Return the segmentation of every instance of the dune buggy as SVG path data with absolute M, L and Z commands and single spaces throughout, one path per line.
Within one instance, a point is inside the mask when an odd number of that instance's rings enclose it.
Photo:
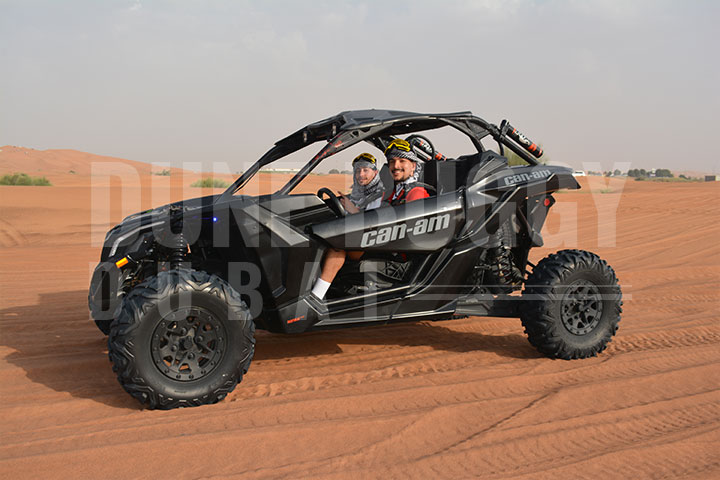
M 348 111 L 309 125 L 279 141 L 223 193 L 171 204 L 129 216 L 108 232 L 89 290 L 89 304 L 93 320 L 108 337 L 109 356 L 123 389 L 151 408 L 168 408 L 215 403 L 232 391 L 247 371 L 254 352 L 254 328 L 289 334 L 316 329 L 412 320 L 439 320 L 462 316 L 520 317 L 531 345 L 550 357 L 569 359 L 591 357 L 604 350 L 617 329 L 621 311 L 621 291 L 613 269 L 595 254 L 578 250 L 562 250 L 533 265 L 528 261 L 529 249 L 543 245 L 541 230 L 557 189 L 580 189 L 569 168 L 538 163 L 542 150 L 504 120 L 498 127 L 468 113 L 428 114 L 386 110 Z M 360 142 L 381 155 L 387 144 L 403 135 L 425 159 L 422 181 L 430 192 L 430 198 L 348 215 L 331 189 L 321 187 L 317 193 L 293 193 L 297 186 L 326 159 Z M 323 147 L 273 194 L 248 187 L 261 169 L 317 141 Z M 364 251 L 361 261 L 347 261 L 323 302 L 309 293 L 321 267 L 324 252 L 329 248 Z M 473 152 L 446 159 L 425 135 L 447 127 L 469 138 Z M 505 148 L 517 154 L 527 165 L 509 167 Z M 386 186 L 393 186 L 386 164 L 379 172 Z M 498 151 L 486 147 L 481 140 L 493 142 Z

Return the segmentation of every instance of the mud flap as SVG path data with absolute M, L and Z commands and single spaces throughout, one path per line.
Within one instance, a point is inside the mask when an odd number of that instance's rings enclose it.
M 318 298 L 311 294 L 304 295 L 296 302 L 281 308 L 278 311 L 278 316 L 284 333 L 301 333 L 328 316 L 328 311 L 324 304 Z
M 120 269 L 112 262 L 107 261 L 99 263 L 94 271 L 91 281 L 88 298 L 90 309 L 93 315 L 94 320 L 111 320 L 116 317 L 116 313 L 121 303 L 118 297 L 118 293 L 122 275 Z

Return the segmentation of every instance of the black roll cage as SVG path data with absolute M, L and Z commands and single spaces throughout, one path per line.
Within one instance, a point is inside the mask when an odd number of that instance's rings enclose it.
M 506 135 L 506 129 L 499 127 L 473 115 L 470 111 L 444 114 L 424 114 L 386 110 L 361 110 L 343 112 L 337 115 L 309 125 L 280 140 L 220 195 L 216 202 L 225 201 L 239 190 L 263 167 L 318 141 L 327 141 L 326 145 L 285 185 L 276 194 L 288 194 L 323 160 L 362 141 L 367 141 L 382 150 L 393 136 L 407 134 L 450 126 L 467 135 L 480 154 L 485 150 L 480 140 L 490 134 L 498 144 L 501 156 L 504 152 L 503 147 L 507 147 L 531 165 L 540 164 L 526 150 Z

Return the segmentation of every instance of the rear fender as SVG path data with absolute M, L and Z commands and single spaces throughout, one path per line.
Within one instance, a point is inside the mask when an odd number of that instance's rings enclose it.
M 461 239 L 469 238 L 478 246 L 495 246 L 493 237 L 500 225 L 508 221 L 518 222 L 520 227 L 526 230 L 533 246 L 541 246 L 543 242 L 540 232 L 544 223 L 547 212 L 555 200 L 549 195 L 561 188 L 576 189 L 581 187 L 572 175 L 572 170 L 565 167 L 541 166 L 512 167 L 498 172 L 468 187 L 466 195 L 466 208 L 468 220 L 461 235 Z

